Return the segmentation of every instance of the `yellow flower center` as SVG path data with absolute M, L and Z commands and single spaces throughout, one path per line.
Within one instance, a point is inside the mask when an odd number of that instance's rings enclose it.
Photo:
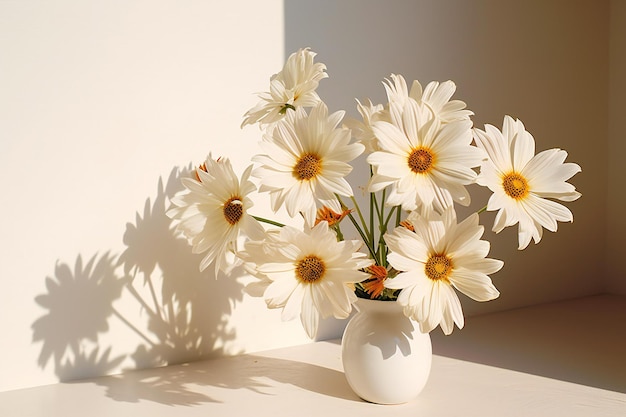
M 527 181 L 525 177 L 515 172 L 512 172 L 503 176 L 502 185 L 506 194 L 510 197 L 517 200 L 522 199 L 528 195 L 529 191 L 529 186 Z
M 293 175 L 299 180 L 309 180 L 317 176 L 321 171 L 322 166 L 320 158 L 316 155 L 312 153 L 307 153 L 300 157 L 293 169 Z
M 429 149 L 422 147 L 413 149 L 409 156 L 407 161 L 408 165 L 412 172 L 419 174 L 423 174 L 429 172 L 433 166 L 434 162 L 434 156 L 433 152 Z
M 431 255 L 425 265 L 425 270 L 426 276 L 430 279 L 434 281 L 443 280 L 448 281 L 448 279 L 453 267 L 452 260 L 445 255 L 441 254 L 437 254 L 435 255 Z
M 314 255 L 309 255 L 298 261 L 296 267 L 296 276 L 298 280 L 304 283 L 313 283 L 323 278 L 326 270 L 326 267 L 322 259 Z
M 223 214 L 227 222 L 231 225 L 237 224 L 240 220 L 243 214 L 243 205 L 239 197 L 231 197 L 223 206 Z

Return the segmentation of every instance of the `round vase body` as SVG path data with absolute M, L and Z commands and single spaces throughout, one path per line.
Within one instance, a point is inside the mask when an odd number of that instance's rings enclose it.
M 430 335 L 421 333 L 418 323 L 404 315 L 402 307 L 397 302 L 359 299 L 356 304 L 357 312 L 349 322 L 345 329 L 342 340 L 342 361 L 347 381 L 355 393 L 364 400 L 380 404 L 397 404 L 407 402 L 417 397 L 427 382 L 432 362 L 432 349 Z

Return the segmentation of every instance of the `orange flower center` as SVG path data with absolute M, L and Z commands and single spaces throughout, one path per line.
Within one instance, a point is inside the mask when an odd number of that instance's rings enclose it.
M 296 267 L 295 273 L 297 278 L 300 282 L 307 283 L 313 283 L 323 278 L 326 270 L 326 266 L 322 259 L 314 255 L 309 255 L 298 261 Z
M 453 268 L 452 260 L 444 254 L 437 254 L 435 255 L 431 255 L 426 263 L 425 268 L 425 272 L 427 277 L 433 281 L 437 281 L 441 280 L 448 281 Z
M 419 174 L 423 174 L 428 172 L 432 169 L 434 162 L 434 156 L 433 152 L 429 149 L 422 147 L 413 149 L 408 158 L 408 165 L 412 172 Z
M 316 155 L 312 153 L 306 153 L 299 159 L 293 169 L 293 174 L 297 179 L 302 181 L 309 180 L 316 177 L 320 173 L 322 168 L 321 159 Z
M 231 197 L 223 206 L 223 214 L 227 222 L 231 225 L 237 224 L 240 220 L 243 214 L 243 205 L 239 197 Z
M 512 172 L 503 176 L 502 185 L 506 194 L 510 197 L 517 200 L 525 198 L 529 192 L 529 186 L 527 181 L 525 177 L 515 172 Z

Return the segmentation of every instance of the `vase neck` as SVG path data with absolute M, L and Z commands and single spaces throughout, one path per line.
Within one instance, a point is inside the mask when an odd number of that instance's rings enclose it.
M 367 314 L 373 314 L 396 315 L 398 314 L 403 315 L 403 308 L 400 304 L 395 301 L 389 301 L 373 300 L 369 299 L 359 298 L 355 304 L 357 311 Z

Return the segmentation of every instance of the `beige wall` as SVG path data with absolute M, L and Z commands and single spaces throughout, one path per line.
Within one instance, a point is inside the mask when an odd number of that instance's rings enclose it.
M 269 75 L 282 66 L 284 56 L 283 1 L 125 0 L 0 1 L 0 188 L 4 197 L 0 209 L 1 279 L 0 304 L 0 391 L 133 368 L 307 342 L 299 323 L 282 324 L 277 311 L 267 311 L 264 301 L 243 296 L 243 275 L 217 281 L 210 273 L 198 273 L 199 257 L 192 254 L 186 242 L 174 236 L 164 212 L 169 198 L 180 186 L 179 169 L 201 162 L 208 153 L 230 156 L 239 173 L 250 163 L 258 137 L 255 129 L 240 130 L 243 113 L 257 101 L 253 93 L 266 88 Z M 259 206 L 260 216 L 270 213 Z
M 607 244 L 606 258 L 607 272 L 606 276 L 607 290 L 615 293 L 626 294 L 626 269 L 623 262 L 626 257 L 626 244 L 623 239 L 626 234 L 626 193 L 625 189 L 626 177 L 624 170 L 624 155 L 626 155 L 626 132 L 624 125 L 626 110 L 626 2 L 619 0 L 613 0 L 609 3 L 611 8 L 610 21 L 611 36 L 610 41 L 609 137 L 608 167 L 609 171 L 607 199 L 608 203 L 607 230 Z

